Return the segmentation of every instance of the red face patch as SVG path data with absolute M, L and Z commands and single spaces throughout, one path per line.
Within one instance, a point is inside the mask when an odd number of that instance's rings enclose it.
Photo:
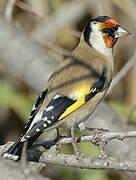
M 113 28 L 118 25 L 120 24 L 115 20 L 111 18 L 109 19 L 104 22 L 100 24 L 100 29 L 109 28 Z
M 104 22 L 100 24 L 100 27 L 101 31 L 103 29 L 113 28 L 117 26 L 118 25 L 120 24 L 115 20 L 111 18 L 109 19 Z M 108 48 L 112 48 L 116 42 L 118 40 L 116 39 L 111 38 L 113 37 L 106 35 L 108 36 L 103 36 L 104 41 L 107 47 Z
M 112 48 L 116 42 L 118 40 L 116 39 L 111 38 L 113 37 L 107 36 L 103 36 L 103 38 L 107 48 Z

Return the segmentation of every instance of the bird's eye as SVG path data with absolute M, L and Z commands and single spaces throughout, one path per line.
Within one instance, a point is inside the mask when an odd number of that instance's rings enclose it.
M 106 28 L 102 30 L 102 32 L 104 35 L 108 35 L 109 34 L 109 30 L 110 29 Z
M 97 24 L 97 22 L 95 21 L 93 21 L 92 24 Z

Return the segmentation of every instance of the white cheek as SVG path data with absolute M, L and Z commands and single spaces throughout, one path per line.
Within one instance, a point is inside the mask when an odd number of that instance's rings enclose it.
M 93 48 L 95 49 L 102 54 L 106 55 L 107 56 L 111 56 L 112 54 L 112 48 L 107 48 L 107 47 L 104 41 L 103 36 L 101 31 L 99 31 L 99 25 L 97 24 L 92 24 L 92 30 L 89 41 Z

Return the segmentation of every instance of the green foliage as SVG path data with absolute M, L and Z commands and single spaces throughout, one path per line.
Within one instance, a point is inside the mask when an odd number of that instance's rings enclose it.
M 98 170 L 88 170 L 84 169 L 72 168 L 65 167 L 59 166 L 61 167 L 57 167 L 57 171 L 59 175 L 60 175 L 59 180 L 78 180 L 76 179 L 81 180 L 108 180 L 108 177 L 106 172 L 101 170 L 102 171 Z
M 1 107 L 10 108 L 14 110 L 17 114 L 23 121 L 27 121 L 29 114 L 30 113 L 33 102 L 33 96 L 27 95 L 27 96 L 22 93 L 19 93 L 11 84 L 4 81 L 0 81 L 0 105 Z
M 95 170 L 82 170 L 81 173 L 81 180 L 91 180 L 89 179 L 96 180 L 108 180 L 108 179 L 107 175 L 105 171 Z
M 124 116 L 128 117 L 128 120 L 129 123 L 134 123 L 136 126 L 136 108 L 132 114 L 131 112 L 131 118 L 129 118 L 130 116 L 131 108 L 130 110 L 130 106 L 129 108 L 126 104 L 119 102 L 115 101 L 111 101 L 113 102 L 110 102 L 110 104 L 112 107 L 114 109 L 120 114 Z
M 51 14 L 55 12 L 60 8 L 61 8 L 62 4 L 63 6 L 64 0 L 48 0 L 48 4 Z

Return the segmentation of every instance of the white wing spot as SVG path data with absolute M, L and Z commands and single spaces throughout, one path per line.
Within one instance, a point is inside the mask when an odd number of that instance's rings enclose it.
M 26 139 L 25 140 L 24 135 L 20 140 L 20 142 L 24 142 Z
M 41 120 L 42 116 L 42 112 L 38 112 L 35 116 L 33 120 L 32 121 L 31 125 L 30 125 L 28 130 L 27 131 L 27 132 L 31 129 L 34 124 Z
M 51 116 L 51 119 L 54 119 L 54 116 Z
M 49 111 L 53 109 L 53 106 L 50 106 L 46 108 L 46 111 Z
M 48 124 L 51 124 L 51 121 L 49 120 L 47 120 Z
M 47 119 L 47 116 L 43 118 L 44 121 L 48 120 Z
M 32 112 L 33 111 L 37 109 L 35 106 L 35 104 L 32 108 Z
M 44 122 L 43 127 L 47 127 L 47 123 L 46 125 Z
M 55 99 L 56 99 L 60 97 L 59 95 L 56 95 L 52 98 Z
M 30 138 L 29 134 L 28 136 L 27 134 L 26 138 Z
M 30 120 L 33 116 L 34 115 L 32 115 L 30 116 L 29 117 L 29 122 Z
M 40 129 L 38 128 L 37 127 L 36 132 L 40 132 Z

